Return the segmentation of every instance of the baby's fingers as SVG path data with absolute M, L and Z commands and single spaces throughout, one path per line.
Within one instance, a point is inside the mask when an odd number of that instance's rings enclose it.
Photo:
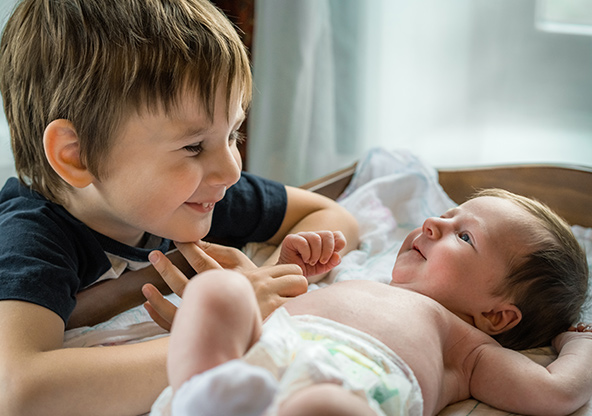
M 592 325 L 586 323 L 580 322 L 575 327 L 571 327 L 570 330 L 570 331 L 581 332 L 592 332 Z
M 345 248 L 347 243 L 347 241 L 344 235 L 341 231 L 335 231 L 333 232 L 334 244 L 334 248 L 335 252 L 339 252 Z

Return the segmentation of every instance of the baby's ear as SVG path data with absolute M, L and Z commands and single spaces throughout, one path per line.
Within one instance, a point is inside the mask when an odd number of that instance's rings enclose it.
M 475 326 L 482 331 L 492 336 L 505 332 L 513 328 L 521 321 L 522 317 L 520 309 L 516 306 L 509 303 L 500 305 L 491 311 L 484 312 L 479 316 L 475 317 Z
M 70 121 L 63 119 L 58 119 L 53 121 L 46 127 L 43 138 L 45 154 L 48 161 L 54 170 L 61 178 L 72 186 L 78 188 L 83 188 L 89 185 L 93 181 L 94 177 L 82 162 L 80 155 L 80 142 L 76 130 Z

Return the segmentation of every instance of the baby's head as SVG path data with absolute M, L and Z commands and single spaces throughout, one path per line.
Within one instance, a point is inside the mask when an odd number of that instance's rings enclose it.
M 236 31 L 224 15 L 207 0 L 165 0 L 143 1 L 97 0 L 24 0 L 16 8 L 3 33 L 0 50 L 0 88 L 11 133 L 16 168 L 20 179 L 51 200 L 62 204 L 64 192 L 70 188 L 51 167 L 45 155 L 43 139 L 45 129 L 53 120 L 64 119 L 71 122 L 79 138 L 81 161 L 96 178 L 105 176 L 104 164 L 118 131 L 130 116 L 147 112 L 172 112 L 182 96 L 193 95 L 212 117 L 217 89 L 224 88 L 228 109 L 230 100 L 239 100 L 244 110 L 250 104 L 251 76 L 247 53 Z
M 475 196 L 492 196 L 509 200 L 527 212 L 534 220 L 524 225 L 528 231 L 526 238 L 528 247 L 527 254 L 514 258 L 509 267 L 509 273 L 499 290 L 498 294 L 510 297 L 522 313 L 522 320 L 513 328 L 495 337 L 503 346 L 514 349 L 524 349 L 548 345 L 555 336 L 566 330 L 577 320 L 581 307 L 585 300 L 588 284 L 588 268 L 585 253 L 574 236 L 568 224 L 547 206 L 537 201 L 502 190 L 484 190 Z
M 493 336 L 504 346 L 515 349 L 522 349 L 548 344 L 553 337 L 566 329 L 576 320 L 587 291 L 588 271 L 585 255 L 566 222 L 541 203 L 503 190 L 493 189 L 479 192 L 467 202 L 437 218 L 428 218 L 422 227 L 410 233 L 402 245 L 393 272 L 393 284 L 413 290 L 433 298 L 463 319 Z

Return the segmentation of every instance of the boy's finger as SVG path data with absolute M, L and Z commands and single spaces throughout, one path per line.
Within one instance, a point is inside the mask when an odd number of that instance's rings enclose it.
M 181 297 L 188 280 L 184 274 L 161 252 L 156 250 L 149 253 L 149 259 L 151 263 L 174 293 Z
M 247 270 L 254 268 L 257 266 L 250 260 L 248 256 L 238 249 L 217 244 L 199 241 L 198 245 L 205 253 L 216 261 L 224 268 Z
M 269 266 L 264 266 L 258 269 L 259 271 L 267 273 L 270 277 L 275 278 L 279 278 L 288 275 L 295 275 L 302 276 L 303 274 L 302 269 L 297 264 L 291 263 L 286 264 L 282 264 Z
M 274 284 L 278 284 L 277 294 L 282 297 L 294 297 L 298 296 L 307 292 L 308 288 L 308 280 L 303 275 L 297 274 L 292 274 L 283 276 L 274 280 Z
M 216 269 L 222 269 L 222 266 L 215 260 L 211 257 L 201 248 L 197 244 L 193 243 L 175 243 L 180 252 L 181 252 L 192 267 L 198 274 L 207 270 Z
M 143 306 L 148 313 L 149 315 L 156 324 L 166 331 L 170 331 L 172 326 L 171 323 L 163 319 L 148 302 L 145 302 Z
M 142 287 L 142 292 L 148 301 L 143 305 L 151 317 L 159 326 L 168 331 L 170 330 L 177 309 L 173 304 L 163 297 L 156 287 L 150 284 L 147 284 Z

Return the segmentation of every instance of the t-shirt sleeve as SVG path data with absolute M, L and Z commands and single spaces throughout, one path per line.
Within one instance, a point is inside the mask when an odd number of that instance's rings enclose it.
M 239 181 L 228 190 L 223 200 L 217 204 L 214 211 L 211 229 L 206 239 L 237 247 L 241 247 L 250 242 L 263 242 L 269 240 L 279 229 L 285 216 L 287 205 L 287 194 L 284 184 L 243 172 Z
M 38 212 L 22 212 L 4 213 L 0 222 L 0 300 L 17 300 L 29 302 L 48 308 L 60 316 L 66 324 L 76 304 L 76 293 L 84 286 L 91 283 L 96 276 L 92 274 L 86 277 L 88 269 L 105 269 L 108 265 L 103 257 L 95 256 L 87 262 L 81 262 L 81 257 L 89 257 L 81 252 L 85 250 L 82 238 L 76 238 L 65 224 L 55 220 L 51 212 L 42 215 Z

